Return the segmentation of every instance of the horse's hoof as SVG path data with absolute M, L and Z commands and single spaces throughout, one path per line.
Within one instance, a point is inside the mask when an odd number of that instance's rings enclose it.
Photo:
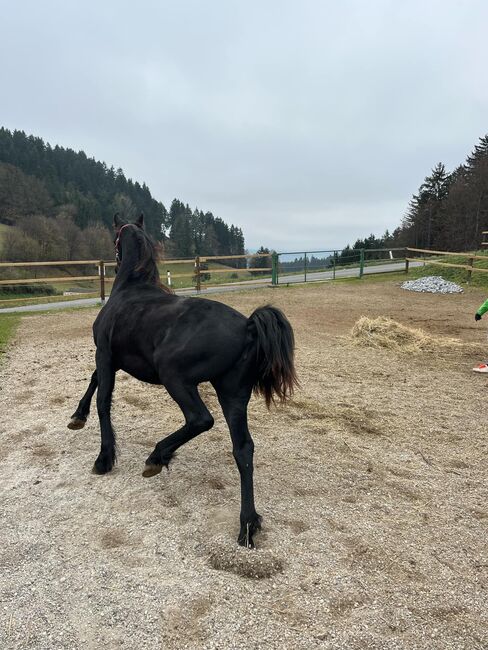
M 70 421 L 67 426 L 69 429 L 73 430 L 77 430 L 81 429 L 85 426 L 86 422 L 86 419 L 82 419 L 77 417 L 72 417 Z
M 146 464 L 145 467 L 144 471 L 142 472 L 142 476 L 147 478 L 150 477 L 154 476 L 158 474 L 162 471 L 163 465 L 161 464 Z
M 99 475 L 103 475 L 109 473 L 113 468 L 115 459 L 104 456 L 100 457 L 100 455 L 96 460 L 92 468 L 92 474 Z
M 95 463 L 92 468 L 91 473 L 95 475 L 103 475 L 109 473 L 112 469 L 112 467 L 106 467 L 99 465 Z
M 262 527 L 262 517 L 256 513 L 255 518 L 251 521 L 247 522 L 244 526 L 241 526 L 241 528 L 238 539 L 238 544 L 243 547 L 251 549 L 255 548 L 253 537 Z

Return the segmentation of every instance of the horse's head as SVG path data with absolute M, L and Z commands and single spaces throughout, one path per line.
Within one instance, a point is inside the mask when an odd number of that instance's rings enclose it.
M 118 213 L 115 213 L 113 221 L 113 226 L 115 235 L 114 239 L 115 251 L 115 256 L 118 270 L 122 261 L 122 248 L 121 237 L 123 229 L 136 228 L 135 233 L 143 231 L 145 236 L 144 221 L 144 217 L 142 213 L 133 224 L 123 221 L 120 217 Z
M 158 244 L 152 241 L 151 237 L 145 231 L 143 213 L 138 217 L 134 223 L 128 223 L 121 219 L 118 213 L 114 215 L 113 226 L 115 235 L 114 239 L 117 275 L 122 274 L 125 279 L 137 280 L 161 286 L 157 264 L 160 252 Z

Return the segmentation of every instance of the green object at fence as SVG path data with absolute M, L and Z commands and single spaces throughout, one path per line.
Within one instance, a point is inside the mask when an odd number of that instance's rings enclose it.
M 304 256 L 304 280 L 306 283 L 307 279 L 307 255 L 305 251 Z
M 362 278 L 364 273 L 364 249 L 360 249 L 360 261 L 359 274 L 359 278 Z
M 278 283 L 278 265 L 279 257 L 277 253 L 273 251 L 272 256 L 272 285 L 277 285 Z

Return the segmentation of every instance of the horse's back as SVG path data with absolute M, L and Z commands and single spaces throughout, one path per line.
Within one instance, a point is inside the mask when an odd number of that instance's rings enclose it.
M 247 318 L 232 308 L 216 301 L 194 298 L 187 298 L 178 307 L 175 319 L 159 340 L 155 355 L 156 362 L 163 370 L 163 374 L 175 372 L 193 382 L 208 381 L 227 371 L 235 363 L 242 353 L 246 343 L 247 325 Z
M 207 381 L 227 371 L 242 353 L 246 342 L 247 318 L 232 308 L 219 302 L 197 298 L 186 298 L 165 293 L 153 288 L 141 291 L 139 286 L 135 291 L 125 290 L 110 299 L 99 315 L 94 325 L 95 343 L 107 346 L 116 365 L 140 378 L 147 377 L 145 381 L 155 382 L 158 375 L 162 384 L 167 376 L 176 374 L 191 382 Z M 137 359 L 137 369 L 132 367 Z

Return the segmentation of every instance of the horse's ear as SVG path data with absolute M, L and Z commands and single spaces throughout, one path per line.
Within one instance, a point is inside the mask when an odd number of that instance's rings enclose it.
M 123 221 L 120 219 L 119 214 L 120 213 L 115 213 L 113 219 L 113 225 L 114 229 L 118 229 L 123 225 Z
M 144 229 L 144 216 L 142 212 L 139 217 L 137 219 L 135 223 L 135 225 L 136 225 L 142 229 Z

